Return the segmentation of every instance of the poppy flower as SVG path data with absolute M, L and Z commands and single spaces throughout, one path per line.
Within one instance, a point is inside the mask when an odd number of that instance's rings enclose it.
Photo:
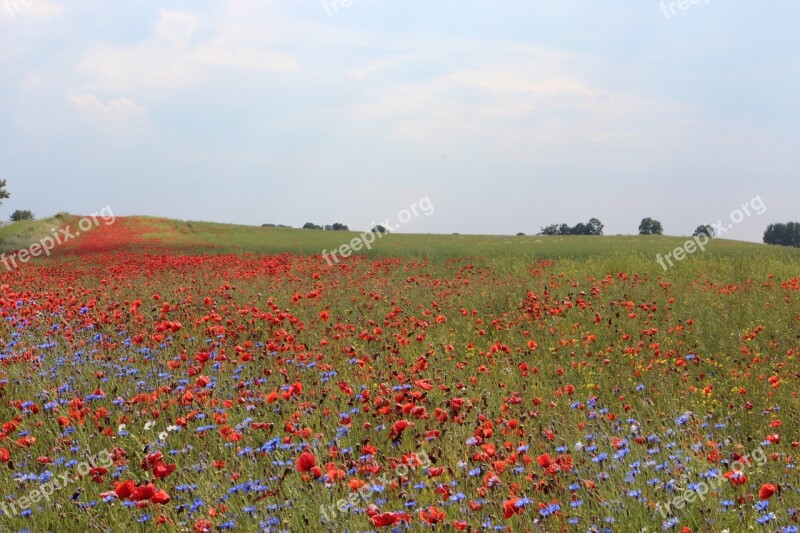
M 441 475 L 444 471 L 445 469 L 442 467 L 431 467 L 428 472 L 430 477 L 437 477 Z
M 398 514 L 393 512 L 386 512 L 388 513 L 377 514 L 370 517 L 371 522 L 377 527 L 384 527 L 392 525 L 396 523 L 399 519 Z
M 153 474 L 155 477 L 160 479 L 165 478 L 171 474 L 175 470 L 176 466 L 175 464 L 167 464 L 162 461 L 158 461 L 153 469 Z
M 162 489 L 158 489 L 153 495 L 150 499 L 153 503 L 160 504 L 164 504 L 168 503 L 171 499 L 168 493 Z
M 394 423 L 390 431 L 389 437 L 394 440 L 401 436 L 404 431 L 409 427 L 415 425 L 407 420 L 403 419 Z
M 155 495 L 157 491 L 155 485 L 151 483 L 148 483 L 143 485 L 137 486 L 133 493 L 129 497 L 130 500 L 135 502 L 147 500 L 151 499 Z
M 762 500 L 767 500 L 777 491 L 777 487 L 773 484 L 766 483 L 768 484 L 763 484 L 759 492 L 759 498 Z
M 504 501 L 502 505 L 504 513 L 504 518 L 507 519 L 511 518 L 515 514 L 519 514 L 523 512 L 523 507 L 514 505 L 522 499 L 515 497 Z
M 317 465 L 317 461 L 315 456 L 308 452 L 304 452 L 297 458 L 297 470 L 302 473 L 308 472 Z
M 446 518 L 446 514 L 440 509 L 434 506 L 428 507 L 430 508 L 420 510 L 419 515 L 420 519 L 427 524 L 434 525 L 442 521 Z
M 136 489 L 136 486 L 133 480 L 126 480 L 126 481 L 118 483 L 115 487 L 114 491 L 119 499 L 123 500 L 129 497 L 133 494 Z

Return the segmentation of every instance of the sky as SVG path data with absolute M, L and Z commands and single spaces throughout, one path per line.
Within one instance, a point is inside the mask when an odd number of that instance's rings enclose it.
M 662 221 L 666 235 L 688 235 L 700 224 L 724 220 L 726 238 L 759 241 L 768 223 L 800 220 L 800 39 L 797 35 L 800 2 L 716 0 L 281 0 L 181 1 L 119 0 L 0 0 L 0 179 L 6 179 L 12 197 L 0 207 L 0 219 L 17 209 L 31 209 L 41 217 L 64 211 L 85 215 L 109 206 L 117 216 L 142 215 L 255 225 L 339 222 L 364 231 L 377 221 L 405 219 L 396 231 L 410 233 L 534 234 L 544 225 L 602 220 L 606 234 L 632 234 L 645 216 Z M 421 201 L 436 208 L 407 217 Z M 756 198 L 764 208 L 738 217 Z

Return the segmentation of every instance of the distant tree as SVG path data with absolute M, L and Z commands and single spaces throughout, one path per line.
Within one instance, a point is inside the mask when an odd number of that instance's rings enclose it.
M 348 226 L 338 222 L 336 223 L 335 223 L 330 226 L 330 230 L 337 231 L 349 231 L 349 230 Z M 329 229 L 328 225 L 327 227 L 326 225 L 326 229 Z
M 596 218 L 590 218 L 588 225 L 591 227 L 592 231 L 591 235 L 603 236 L 603 232 L 604 226 L 600 220 Z
M 525 236 L 525 233 L 523 232 L 519 232 L 515 235 L 520 236 Z
M 577 223 L 571 230 L 571 235 L 591 235 L 592 228 L 588 225 L 583 223 Z
M 576 226 L 572 227 L 565 223 L 559 224 L 552 224 L 541 228 L 539 234 L 540 235 L 547 235 L 551 236 L 556 235 L 564 236 L 571 235 L 603 235 L 603 225 L 597 218 L 593 218 L 587 223 L 578 223 Z
M 371 232 L 375 233 L 379 233 L 383 234 L 387 233 L 387 229 L 382 225 L 378 224 L 372 228 Z
M 322 227 L 310 222 L 308 222 L 303 226 L 302 230 L 303 229 L 321 230 L 323 229 Z
M 6 189 L 7 184 L 5 179 L 1 180 L 0 181 L 0 205 L 2 205 L 2 200 L 10 198 L 10 194 Z
M 710 238 L 715 238 L 715 233 L 714 229 L 711 225 L 705 224 L 698 226 L 694 231 L 692 236 L 697 237 L 701 235 L 705 235 Z
M 649 218 L 644 218 L 641 222 L 639 226 L 639 235 L 663 235 L 663 229 L 662 225 L 659 221 Z
M 769 225 L 766 230 L 763 237 L 763 243 L 786 246 L 800 247 L 800 222 L 789 222 L 787 223 L 774 223 Z
M 558 235 L 559 227 L 557 224 L 552 224 L 541 228 L 539 234 L 542 235 L 551 236 Z
M 35 216 L 33 212 L 29 210 L 16 210 L 11 214 L 10 220 L 15 222 L 24 221 L 30 221 L 35 220 Z

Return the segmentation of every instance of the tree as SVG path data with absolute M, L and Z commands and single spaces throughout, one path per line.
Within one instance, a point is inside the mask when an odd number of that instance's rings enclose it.
M 24 221 L 30 221 L 35 220 L 35 216 L 33 212 L 29 210 L 16 210 L 11 214 L 10 220 L 15 222 Z
M 331 230 L 336 231 L 349 231 L 349 230 L 348 226 L 338 222 L 333 224 L 330 227 Z M 328 229 L 327 225 L 325 229 Z
M 698 237 L 701 235 L 705 235 L 709 238 L 715 238 L 715 231 L 712 225 L 704 224 L 699 226 L 694 230 L 693 237 Z
M 559 228 L 557 224 L 552 224 L 545 227 L 542 227 L 539 234 L 542 235 L 551 236 L 558 235 L 558 230 Z
M 371 232 L 375 233 L 379 233 L 383 234 L 387 233 L 387 229 L 382 225 L 378 224 L 372 228 Z
M 590 218 L 588 225 L 591 227 L 592 231 L 591 235 L 603 236 L 603 232 L 604 226 L 599 219 L 595 218 Z
M 322 227 L 310 222 L 308 222 L 303 226 L 302 230 L 303 229 L 321 230 L 323 229 Z
M 644 218 L 641 222 L 639 226 L 639 235 L 663 235 L 663 229 L 662 225 L 659 221 L 649 218 Z
M 800 247 L 800 222 L 789 222 L 787 223 L 774 223 L 769 225 L 766 230 L 763 237 L 763 242 L 767 244 L 771 244 L 787 246 Z
M 2 200 L 10 198 L 10 194 L 6 189 L 7 184 L 5 179 L 1 179 L 3 180 L 0 180 L 0 205 L 2 205 Z
M 570 234 L 575 235 L 591 235 L 592 228 L 588 225 L 583 223 L 577 223 L 571 230 Z
M 539 234 L 551 236 L 558 235 L 562 236 L 573 235 L 603 235 L 603 225 L 597 218 L 591 218 L 588 223 L 578 223 L 576 226 L 572 227 L 565 223 L 559 224 L 552 224 L 541 228 Z

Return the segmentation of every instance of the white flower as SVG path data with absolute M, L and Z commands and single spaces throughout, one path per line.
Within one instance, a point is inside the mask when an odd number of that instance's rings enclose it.
M 156 422 L 154 421 L 149 421 L 144 425 L 144 429 L 147 430 L 149 430 L 156 426 Z
M 171 425 L 166 428 L 168 432 L 172 432 L 179 431 L 180 429 L 180 427 L 175 425 Z
M 127 427 L 126 424 L 120 424 L 118 427 L 118 433 L 125 431 Z
M 164 441 L 167 439 L 168 435 L 169 434 L 165 431 L 162 432 L 158 434 L 160 435 L 158 436 L 159 440 Z
M 574 449 L 575 451 L 579 451 L 584 447 L 583 443 L 579 441 L 574 445 Z

